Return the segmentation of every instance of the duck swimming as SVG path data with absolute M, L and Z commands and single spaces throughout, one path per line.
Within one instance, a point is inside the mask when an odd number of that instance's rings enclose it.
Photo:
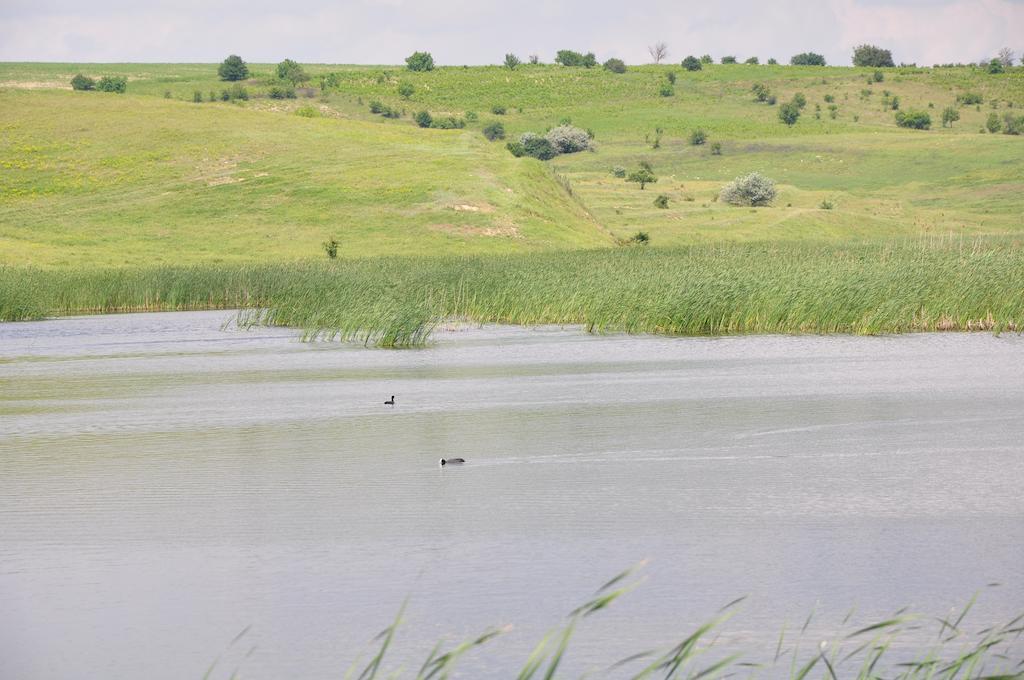
M 443 459 L 443 457 L 440 461 L 440 465 L 442 466 L 450 464 L 461 464 L 465 463 L 465 459 L 461 458 L 457 458 Z
M 384 404 L 394 406 L 395 404 L 395 397 L 393 394 L 390 399 L 385 401 Z

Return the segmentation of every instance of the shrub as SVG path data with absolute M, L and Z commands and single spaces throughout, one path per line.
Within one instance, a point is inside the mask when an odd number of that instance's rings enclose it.
M 930 128 L 931 120 L 929 113 L 913 110 L 908 111 L 898 111 L 895 115 L 896 124 L 900 127 L 926 130 Z
M 646 184 L 652 183 L 656 183 L 658 180 L 649 167 L 642 167 L 628 175 L 627 181 L 640 184 L 641 191 L 645 188 Z
M 661 85 L 659 92 L 660 96 L 665 97 L 670 97 L 674 95 L 674 89 L 671 84 L 666 83 Z
M 95 80 L 80 73 L 71 79 L 70 83 L 74 90 L 82 91 L 86 91 L 95 89 Z
M 688 71 L 698 71 L 702 69 L 702 61 L 692 56 L 688 56 L 681 61 L 681 66 Z
M 987 130 L 991 133 L 996 133 L 1000 131 L 1002 126 L 1000 120 L 998 116 L 995 112 L 991 112 L 988 117 L 986 122 L 986 126 Z
M 863 67 L 895 67 L 890 50 L 886 50 L 876 46 L 867 44 L 862 44 L 854 48 L 852 60 L 854 66 Z
M 942 122 L 943 127 L 951 127 L 952 123 L 960 119 L 960 115 L 957 108 L 950 106 L 943 109 Z
M 218 75 L 221 80 L 228 81 L 237 81 L 246 79 L 249 75 L 249 71 L 245 62 L 237 55 L 231 55 L 222 62 L 218 68 Z
M 126 92 L 127 78 L 123 76 L 104 76 L 99 79 L 95 86 L 98 91 L 107 92 L 111 92 L 120 94 Z
M 194 91 L 192 101 L 195 103 L 201 103 L 203 100 L 203 96 L 201 91 Z
M 707 133 L 702 129 L 699 128 L 692 131 L 689 138 L 690 144 L 696 146 L 702 145 L 706 142 L 707 138 Z
M 722 146 L 720 142 L 713 142 L 710 146 L 710 151 L 712 155 L 722 155 Z
M 397 91 L 400 96 L 404 99 L 409 99 L 415 92 L 415 87 L 411 83 L 407 82 L 401 82 L 398 86 Z
M 295 115 L 307 118 L 311 118 L 320 117 L 320 112 L 314 107 L 310 105 L 305 105 L 295 110 Z
M 998 58 L 993 58 L 988 64 L 986 68 L 988 74 L 999 74 L 1004 73 L 1005 69 L 1002 63 Z
M 230 91 L 230 98 L 233 100 L 241 100 L 246 101 L 250 98 L 247 89 L 240 84 L 236 83 L 232 87 Z
M 505 115 L 507 110 L 505 106 L 500 104 L 496 104 L 491 107 L 491 113 L 497 115 Z
M 701 56 L 699 60 L 701 64 L 712 64 L 713 62 L 713 58 L 708 54 L 706 54 Z
M 293 86 L 310 80 L 308 76 L 301 65 L 290 59 L 285 59 L 277 65 L 276 73 L 278 80 L 290 82 Z
M 529 56 L 528 60 L 531 65 L 537 65 L 540 63 L 539 60 L 539 56 L 535 54 L 533 54 Z
M 1008 112 L 1004 114 L 1003 121 L 1003 130 L 1004 134 L 1013 135 L 1019 135 L 1024 134 L 1024 116 L 1015 117 L 1012 113 Z
M 674 85 L 676 81 L 677 78 L 675 72 L 671 71 L 670 71 L 666 74 L 666 78 L 669 83 L 670 84 Z
M 781 105 L 778 111 L 778 116 L 781 121 L 790 126 L 794 125 L 797 121 L 800 115 L 800 109 L 795 103 L 791 102 Z
M 453 116 L 448 116 L 441 118 L 434 118 L 428 127 L 439 129 L 461 129 L 465 127 L 465 121 Z
M 386 107 L 378 100 L 374 100 L 369 103 L 369 109 L 371 113 L 378 114 L 382 113 Z
M 519 141 L 508 145 L 513 154 L 518 156 L 525 155 L 533 157 L 541 160 L 548 160 L 557 155 L 557 149 L 544 137 L 529 132 L 521 135 Z M 516 153 L 514 147 L 521 149 L 521 153 Z
M 819 204 L 819 208 L 823 210 L 832 210 L 834 207 L 834 203 L 827 199 L 823 199 L 821 203 Z
M 730 55 L 728 56 L 722 56 L 720 63 L 723 64 L 736 64 L 738 59 L 734 56 Z
M 770 58 L 766 61 L 768 65 L 777 65 L 778 61 L 774 58 Z
M 653 203 L 656 208 L 663 209 L 667 209 L 669 206 L 669 197 L 663 194 L 659 194 L 655 199 Z
M 323 242 L 322 246 L 325 252 L 330 259 L 335 259 L 337 256 L 339 243 L 333 238 L 327 241 Z
M 296 99 L 295 88 L 289 85 L 272 85 L 268 91 L 268 96 L 272 99 Z
M 826 66 L 826 61 L 823 55 L 811 52 L 805 52 L 793 56 L 790 61 L 790 65 L 805 66 Z
M 628 239 L 625 243 L 628 245 L 635 245 L 646 246 L 650 242 L 650 238 L 647 232 L 643 231 L 638 231 L 637 233 Z
M 614 166 L 612 169 L 612 173 L 614 177 L 620 178 L 624 178 L 626 175 L 626 169 L 621 166 Z
M 755 56 L 745 59 L 744 63 L 750 65 L 759 65 L 759 58 Z
M 570 125 L 561 125 L 550 130 L 544 137 L 558 153 L 573 153 L 586 150 L 590 148 L 590 138 L 586 131 Z
M 220 96 L 220 100 L 225 102 L 230 101 L 231 98 L 230 91 L 224 88 L 221 92 Z
M 875 70 L 869 82 L 879 83 L 884 81 L 884 73 L 881 71 Z
M 417 125 L 422 128 L 428 128 L 432 126 L 433 119 L 430 113 L 424 110 L 425 111 L 420 111 L 414 114 L 413 118 Z
M 799 92 L 793 95 L 792 102 L 801 109 L 802 109 L 806 106 L 807 102 L 806 98 L 803 94 Z
M 325 90 L 340 89 L 342 81 L 340 74 L 333 72 L 320 76 L 320 82 L 321 90 Z
M 983 103 L 983 96 L 977 93 L 966 92 L 957 96 L 956 102 L 963 105 L 978 105 Z
M 500 122 L 494 122 L 484 127 L 482 131 L 484 136 L 490 141 L 500 140 L 505 138 L 505 130 L 504 125 Z
M 739 177 L 722 188 L 719 194 L 720 200 L 731 205 L 748 206 L 766 206 L 771 204 L 777 194 L 773 181 L 757 172 L 753 172 L 745 176 Z
M 603 64 L 603 68 L 614 73 L 622 74 L 626 72 L 627 68 L 624 62 L 620 59 L 614 58 L 610 58 Z
M 579 66 L 590 68 L 594 67 L 597 63 L 595 55 L 591 52 L 584 55 L 578 52 L 570 50 L 559 50 L 555 59 L 555 63 L 570 67 Z
M 466 111 L 464 115 L 465 119 L 469 122 L 478 122 L 479 118 L 478 114 L 474 111 Z
M 504 64 L 508 69 L 513 70 L 522 63 L 516 55 L 509 53 L 505 55 Z
M 826 94 L 824 97 L 824 101 L 827 103 L 833 103 L 835 99 L 833 94 Z
M 164 95 L 163 95 L 165 99 L 170 99 L 172 98 L 172 94 L 170 90 L 165 90 Z
M 213 102 L 217 101 L 218 97 L 215 91 L 211 90 L 209 93 L 209 102 Z
M 759 102 L 766 102 L 771 94 L 769 87 L 763 83 L 755 83 L 751 89 L 755 97 L 755 100 Z
M 777 100 L 775 95 L 769 95 L 766 102 L 768 105 L 773 106 L 776 104 Z
M 407 69 L 411 71 L 420 72 L 430 71 L 434 69 L 434 61 L 430 53 L 426 52 L 417 51 L 405 59 L 407 65 Z

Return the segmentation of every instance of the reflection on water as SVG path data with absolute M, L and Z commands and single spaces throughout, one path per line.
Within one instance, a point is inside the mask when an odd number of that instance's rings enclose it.
M 738 595 L 750 596 L 724 636 L 726 643 L 771 656 L 783 623 L 798 624 L 816 605 L 824 636 L 855 606 L 858 619 L 869 621 L 904 605 L 942 615 L 982 591 L 970 617 L 981 628 L 1024 612 L 1024 338 L 952 334 L 878 338 L 769 337 L 690 339 L 584 335 L 575 330 L 498 328 L 443 331 L 427 350 L 392 351 L 299 342 L 290 330 L 225 330 L 225 312 L 88 317 L 0 326 L 0 664 L 2 678 L 199 678 L 222 652 L 221 678 L 240 666 L 245 678 L 336 678 L 410 597 L 396 648 L 420 661 L 439 638 L 454 640 L 506 622 L 516 628 L 464 663 L 465 677 L 508 676 L 546 630 L 614 573 L 646 557 L 645 584 L 585 624 L 567 662 L 574 673 L 676 640 Z M 441 469 L 441 457 L 465 457 L 467 465 Z M 225 652 L 233 636 L 251 624 L 242 641 Z

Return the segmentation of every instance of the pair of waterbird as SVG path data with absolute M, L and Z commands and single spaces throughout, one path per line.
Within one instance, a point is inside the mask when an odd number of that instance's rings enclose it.
M 461 464 L 465 463 L 465 459 L 458 457 L 456 458 L 440 459 L 440 466 Z M 396 402 L 395 401 L 395 395 L 392 395 L 388 401 L 387 399 L 384 403 L 385 405 L 394 406 Z

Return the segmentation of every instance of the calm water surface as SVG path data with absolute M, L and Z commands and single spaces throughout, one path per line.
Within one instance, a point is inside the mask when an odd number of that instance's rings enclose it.
M 440 332 L 431 348 L 401 352 L 299 342 L 291 330 L 225 330 L 226 312 L 104 316 L 0 325 L 0 679 L 199 678 L 221 657 L 211 677 L 280 678 L 337 678 L 409 597 L 395 661 L 420 661 L 439 638 L 453 642 L 495 625 L 514 624 L 514 629 L 464 661 L 462 677 L 509 677 L 538 639 L 617 571 L 646 558 L 645 583 L 583 626 L 567 661 L 571 676 L 653 647 L 671 645 L 735 597 L 749 596 L 721 639 L 758 657 L 772 656 L 782 625 L 797 626 L 816 608 L 809 636 L 832 636 L 853 606 L 852 622 L 871 622 L 903 606 L 942 616 L 979 592 L 971 629 L 1008 621 L 1024 608 L 1024 337 L 948 334 L 880 338 L 768 337 L 692 339 L 584 335 L 577 330 L 490 328 Z M 441 469 L 439 457 L 466 457 L 467 466 Z

